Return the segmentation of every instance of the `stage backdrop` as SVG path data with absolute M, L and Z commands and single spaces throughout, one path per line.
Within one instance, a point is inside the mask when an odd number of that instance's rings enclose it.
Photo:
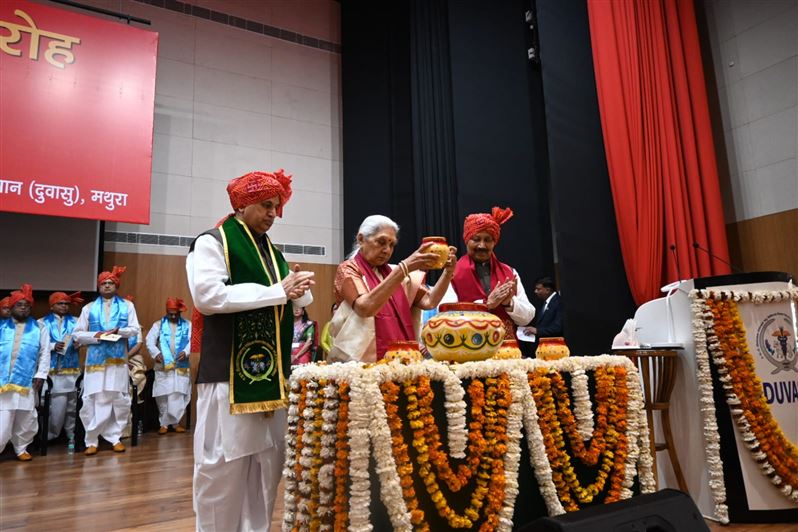
M 149 223 L 153 117 L 158 33 L 20 0 L 4 0 L 0 6 L 0 210 L 145 224 Z

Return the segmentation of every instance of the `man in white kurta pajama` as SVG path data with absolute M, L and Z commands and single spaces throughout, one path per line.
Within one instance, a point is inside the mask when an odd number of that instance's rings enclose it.
M 82 344 L 88 345 L 82 395 L 83 405 L 79 414 L 86 431 L 85 442 L 87 456 L 96 454 L 100 436 L 113 445 L 114 452 L 123 452 L 126 447 L 119 441 L 127 423 L 131 405 L 129 389 L 129 376 L 127 363 L 128 339 L 139 334 L 140 328 L 133 302 L 120 298 L 117 294 L 121 275 L 126 268 L 114 266 L 113 271 L 101 273 L 98 279 L 99 298 L 83 308 L 78 323 L 73 332 L 73 337 Z
M 50 361 L 49 334 L 30 316 L 33 300 L 31 287 L 27 284 L 10 296 L 9 303 L 11 314 L 9 318 L 0 320 L 0 453 L 11 442 L 18 459 L 27 462 L 33 458 L 25 449 L 33 441 L 38 429 L 38 423 L 35 407 L 36 398 L 48 374 Z
M 191 390 L 189 356 L 189 347 L 191 335 L 191 324 L 180 316 L 187 308 L 180 298 L 168 298 L 166 304 L 166 315 L 160 320 L 154 323 L 147 334 L 146 343 L 151 356 L 155 360 L 154 369 L 155 376 L 152 394 L 158 407 L 160 424 L 159 435 L 167 434 L 169 427 L 173 427 L 176 432 L 186 432 L 179 424 L 191 399 Z
M 69 313 L 71 303 L 78 305 L 83 303 L 79 292 L 69 295 L 64 292 L 54 292 L 49 298 L 51 313 L 39 320 L 40 325 L 48 331 L 50 358 L 50 376 L 52 383 L 48 433 L 48 440 L 56 439 L 63 429 L 70 441 L 74 440 L 77 396 L 76 382 L 80 372 L 77 344 L 72 341 L 72 334 L 77 324 L 77 319 Z
M 290 271 L 281 254 L 272 245 L 265 235 L 291 194 L 290 177 L 279 171 L 274 174 L 254 172 L 231 181 L 227 188 L 235 214 L 228 217 L 214 229 L 199 236 L 191 246 L 186 265 L 189 286 L 195 306 L 204 318 L 194 317 L 194 340 L 202 342 L 197 381 L 197 421 L 194 437 L 194 505 L 198 531 L 268 531 L 284 460 L 285 446 L 287 393 L 284 387 L 290 368 L 290 348 L 292 324 L 291 303 L 305 306 L 311 303 L 312 272 Z M 289 332 L 279 335 L 280 341 L 253 354 L 241 345 L 242 335 L 252 332 L 235 327 L 255 315 L 280 317 L 278 325 Z M 276 399 L 253 404 L 237 402 L 236 398 L 242 389 L 257 395 L 266 390 L 277 394 Z M 240 383 L 230 369 L 234 364 L 238 371 L 256 375 L 253 383 Z M 242 269 L 250 267 L 249 273 L 260 274 L 265 282 L 237 280 Z M 258 362 L 265 356 L 277 372 L 265 374 Z M 273 335 L 275 321 L 269 321 Z M 192 342 L 192 352 L 196 352 L 196 342 Z

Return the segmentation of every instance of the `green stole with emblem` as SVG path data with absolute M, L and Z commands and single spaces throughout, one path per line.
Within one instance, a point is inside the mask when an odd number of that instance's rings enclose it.
M 287 407 L 286 383 L 291 366 L 290 359 L 293 325 L 292 303 L 289 299 L 286 304 L 270 306 L 233 314 L 233 340 L 230 370 L 230 414 L 265 412 Z M 280 282 L 289 272 L 289 267 L 279 250 L 275 249 L 267 237 L 263 256 L 253 235 L 245 223 L 231 216 L 219 227 L 223 242 L 226 263 L 230 276 L 230 284 L 255 283 L 268 286 Z

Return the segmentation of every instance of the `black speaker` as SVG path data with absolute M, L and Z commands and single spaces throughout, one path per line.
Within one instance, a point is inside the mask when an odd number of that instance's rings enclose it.
M 558 516 L 541 518 L 517 529 L 520 532 L 709 532 L 709 528 L 692 499 L 685 493 L 672 489 L 665 489 L 655 493 L 638 496 L 622 501 L 610 504 L 592 506 L 579 511 Z

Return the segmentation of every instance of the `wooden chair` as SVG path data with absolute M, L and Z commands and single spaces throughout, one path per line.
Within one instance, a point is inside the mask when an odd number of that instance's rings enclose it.
M 663 450 L 667 450 L 680 490 L 687 493 L 688 489 L 679 462 L 674 444 L 669 415 L 670 397 L 675 383 L 678 358 L 678 352 L 674 350 L 646 350 L 621 351 L 637 365 L 642 379 L 645 408 L 649 426 L 651 451 L 654 461 L 654 474 L 655 480 L 659 486 L 656 462 L 656 453 Z M 653 423 L 654 411 L 660 412 L 660 418 L 665 441 L 657 443 Z

